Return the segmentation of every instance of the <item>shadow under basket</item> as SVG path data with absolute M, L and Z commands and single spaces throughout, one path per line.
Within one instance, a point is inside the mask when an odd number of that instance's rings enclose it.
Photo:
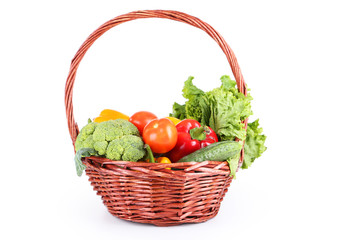
M 229 168 L 227 162 L 206 161 L 199 163 L 194 162 L 174 163 L 169 164 L 137 162 L 115 161 L 98 157 L 87 157 L 82 161 L 86 166 L 86 173 L 94 189 L 101 197 L 105 206 L 112 215 L 125 220 L 142 223 L 148 223 L 160 226 L 167 226 L 176 225 L 184 223 L 197 223 L 206 221 L 217 214 L 224 196 L 233 178 L 229 176 Z
M 169 164 L 157 163 L 115 161 L 99 157 L 87 157 L 82 160 L 86 167 L 86 173 L 94 189 L 102 198 L 103 202 L 111 214 L 121 219 L 135 222 L 148 223 L 160 226 L 168 226 L 186 223 L 194 223 L 203 222 L 217 215 L 222 201 L 232 180 L 227 162 L 218 162 L 214 161 L 174 163 Z M 226 56 L 236 81 L 238 91 L 246 95 L 246 85 L 235 55 L 222 36 L 208 24 L 197 18 L 181 12 L 165 10 L 145 10 L 132 12 L 116 17 L 102 25 L 89 36 L 77 52 L 72 60 L 65 88 L 65 103 L 68 126 L 72 142 L 74 147 L 79 130 L 74 118 L 73 107 L 73 89 L 77 70 L 82 59 L 87 51 L 100 36 L 110 29 L 118 25 L 135 19 L 152 18 L 159 18 L 168 19 L 185 23 L 202 30 L 215 40 Z M 244 149 L 242 149 L 239 161 L 239 167 L 243 163 Z M 244 123 L 246 130 L 247 124 L 247 119 Z

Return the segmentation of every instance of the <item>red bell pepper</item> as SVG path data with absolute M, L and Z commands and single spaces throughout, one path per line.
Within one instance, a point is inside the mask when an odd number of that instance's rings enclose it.
M 176 162 L 185 156 L 199 149 L 207 146 L 213 143 L 218 142 L 218 139 L 216 134 L 210 127 L 206 126 L 202 126 L 198 121 L 191 119 L 185 119 L 176 125 L 176 127 L 178 134 L 177 142 L 174 148 L 170 151 L 169 156 L 172 163 Z

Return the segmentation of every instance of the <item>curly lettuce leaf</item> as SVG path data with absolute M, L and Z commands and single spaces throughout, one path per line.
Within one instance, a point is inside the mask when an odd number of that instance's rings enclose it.
M 181 120 L 185 119 L 186 117 L 185 104 L 183 105 L 177 104 L 179 103 L 174 102 L 173 107 L 173 112 L 169 114 L 169 116 L 177 118 Z
M 229 76 L 225 75 L 221 77 L 221 80 L 222 84 L 220 88 L 226 91 L 232 92 L 234 96 L 238 101 L 239 99 L 240 104 L 239 108 L 241 120 L 244 120 L 254 113 L 252 112 L 251 108 L 251 100 L 253 100 L 253 99 L 250 94 L 250 90 L 248 87 L 247 92 L 247 96 L 240 92 L 238 90 L 235 86 L 236 86 L 236 81 L 232 80 Z
M 248 124 L 247 131 L 247 133 L 244 148 L 244 153 L 245 151 L 243 166 L 242 164 L 242 169 L 246 169 L 251 166 L 255 159 L 261 156 L 263 152 L 265 152 L 267 148 L 264 144 L 265 144 L 266 136 L 262 134 L 263 129 L 259 127 L 259 119 L 257 119 L 257 120 L 253 122 Z
M 194 77 L 190 76 L 185 82 L 184 85 L 182 92 L 183 90 L 183 96 L 187 99 L 188 99 L 185 104 L 185 112 L 186 118 L 190 119 L 194 119 L 198 121 L 202 124 L 204 125 L 208 125 L 208 121 L 210 114 L 210 110 L 207 101 L 206 97 L 205 92 L 195 86 L 192 81 L 193 81 Z
M 175 117 L 181 120 L 185 119 L 186 118 L 192 118 L 196 120 L 201 120 L 201 116 L 202 116 L 201 110 L 199 107 L 199 97 L 203 96 L 204 92 L 200 89 L 195 86 L 192 82 L 194 78 L 194 77 L 191 76 L 185 81 L 184 86 L 182 91 L 183 93 L 183 97 L 189 100 L 183 105 L 181 105 L 175 102 L 173 105 L 173 111 L 170 115 L 171 117 Z
M 236 81 L 232 80 L 231 79 L 228 75 L 223 75 L 220 79 L 222 83 L 221 88 L 228 91 L 234 88 L 235 88 L 236 84 Z
M 209 122 L 209 126 L 218 134 L 221 140 L 233 140 L 236 138 L 245 139 L 246 132 L 244 129 L 244 124 L 241 122 L 252 114 L 251 107 L 251 103 L 252 97 L 249 95 L 245 96 L 237 90 L 235 81 L 230 79 L 230 77 L 226 75 L 221 77 L 222 85 L 218 88 L 213 89 L 213 90 L 206 93 L 207 98 L 210 106 L 209 107 L 211 111 Z
M 201 109 L 201 113 L 202 115 L 200 120 L 198 121 L 203 125 L 209 126 L 209 120 L 211 115 L 211 111 L 209 103 L 209 101 L 206 95 L 203 95 L 199 100 L 199 108 Z
M 195 86 L 192 81 L 193 81 L 194 77 L 192 76 L 191 76 L 185 81 L 184 86 L 182 91 L 183 93 L 183 97 L 187 99 L 193 98 L 194 97 L 198 97 L 202 95 L 204 95 L 204 91 L 203 91 Z
M 217 88 L 207 93 L 207 96 L 209 103 L 210 112 L 209 125 L 218 135 L 222 141 L 227 140 L 234 140 L 236 137 L 240 139 L 245 139 L 246 132 L 244 128 L 244 124 L 242 123 L 240 118 L 241 114 L 240 107 L 241 109 L 241 102 L 237 100 L 235 96 L 231 92 L 225 91 L 220 88 Z
M 230 172 L 230 176 L 232 176 L 235 180 L 236 178 L 236 172 L 238 168 L 240 156 L 241 150 L 239 153 L 232 157 L 228 159 L 227 160 L 227 161 L 229 165 Z

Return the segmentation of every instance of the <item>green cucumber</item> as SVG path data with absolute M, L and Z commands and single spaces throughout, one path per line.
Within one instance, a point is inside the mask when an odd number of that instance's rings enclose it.
M 224 161 L 237 154 L 241 151 L 242 147 L 242 143 L 234 141 L 221 141 L 223 142 L 219 142 L 211 144 L 192 153 L 180 159 L 178 162 L 202 162 L 207 160 L 212 161 Z

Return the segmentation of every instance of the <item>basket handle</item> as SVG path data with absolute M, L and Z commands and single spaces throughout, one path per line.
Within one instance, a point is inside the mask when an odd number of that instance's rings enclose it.
M 234 53 L 220 34 L 208 24 L 193 16 L 181 12 L 168 10 L 144 10 L 142 11 L 135 11 L 116 17 L 102 25 L 89 36 L 79 49 L 72 60 L 68 77 L 67 78 L 65 89 L 65 105 L 69 131 L 74 146 L 75 144 L 76 138 L 79 132 L 79 130 L 74 118 L 72 98 L 73 96 L 73 88 L 77 70 L 82 59 L 89 48 L 100 36 L 110 29 L 122 23 L 137 19 L 146 18 L 164 18 L 186 23 L 203 30 L 216 41 L 225 54 L 231 67 L 234 76 L 236 81 L 238 90 L 246 95 L 246 86 L 241 71 Z

